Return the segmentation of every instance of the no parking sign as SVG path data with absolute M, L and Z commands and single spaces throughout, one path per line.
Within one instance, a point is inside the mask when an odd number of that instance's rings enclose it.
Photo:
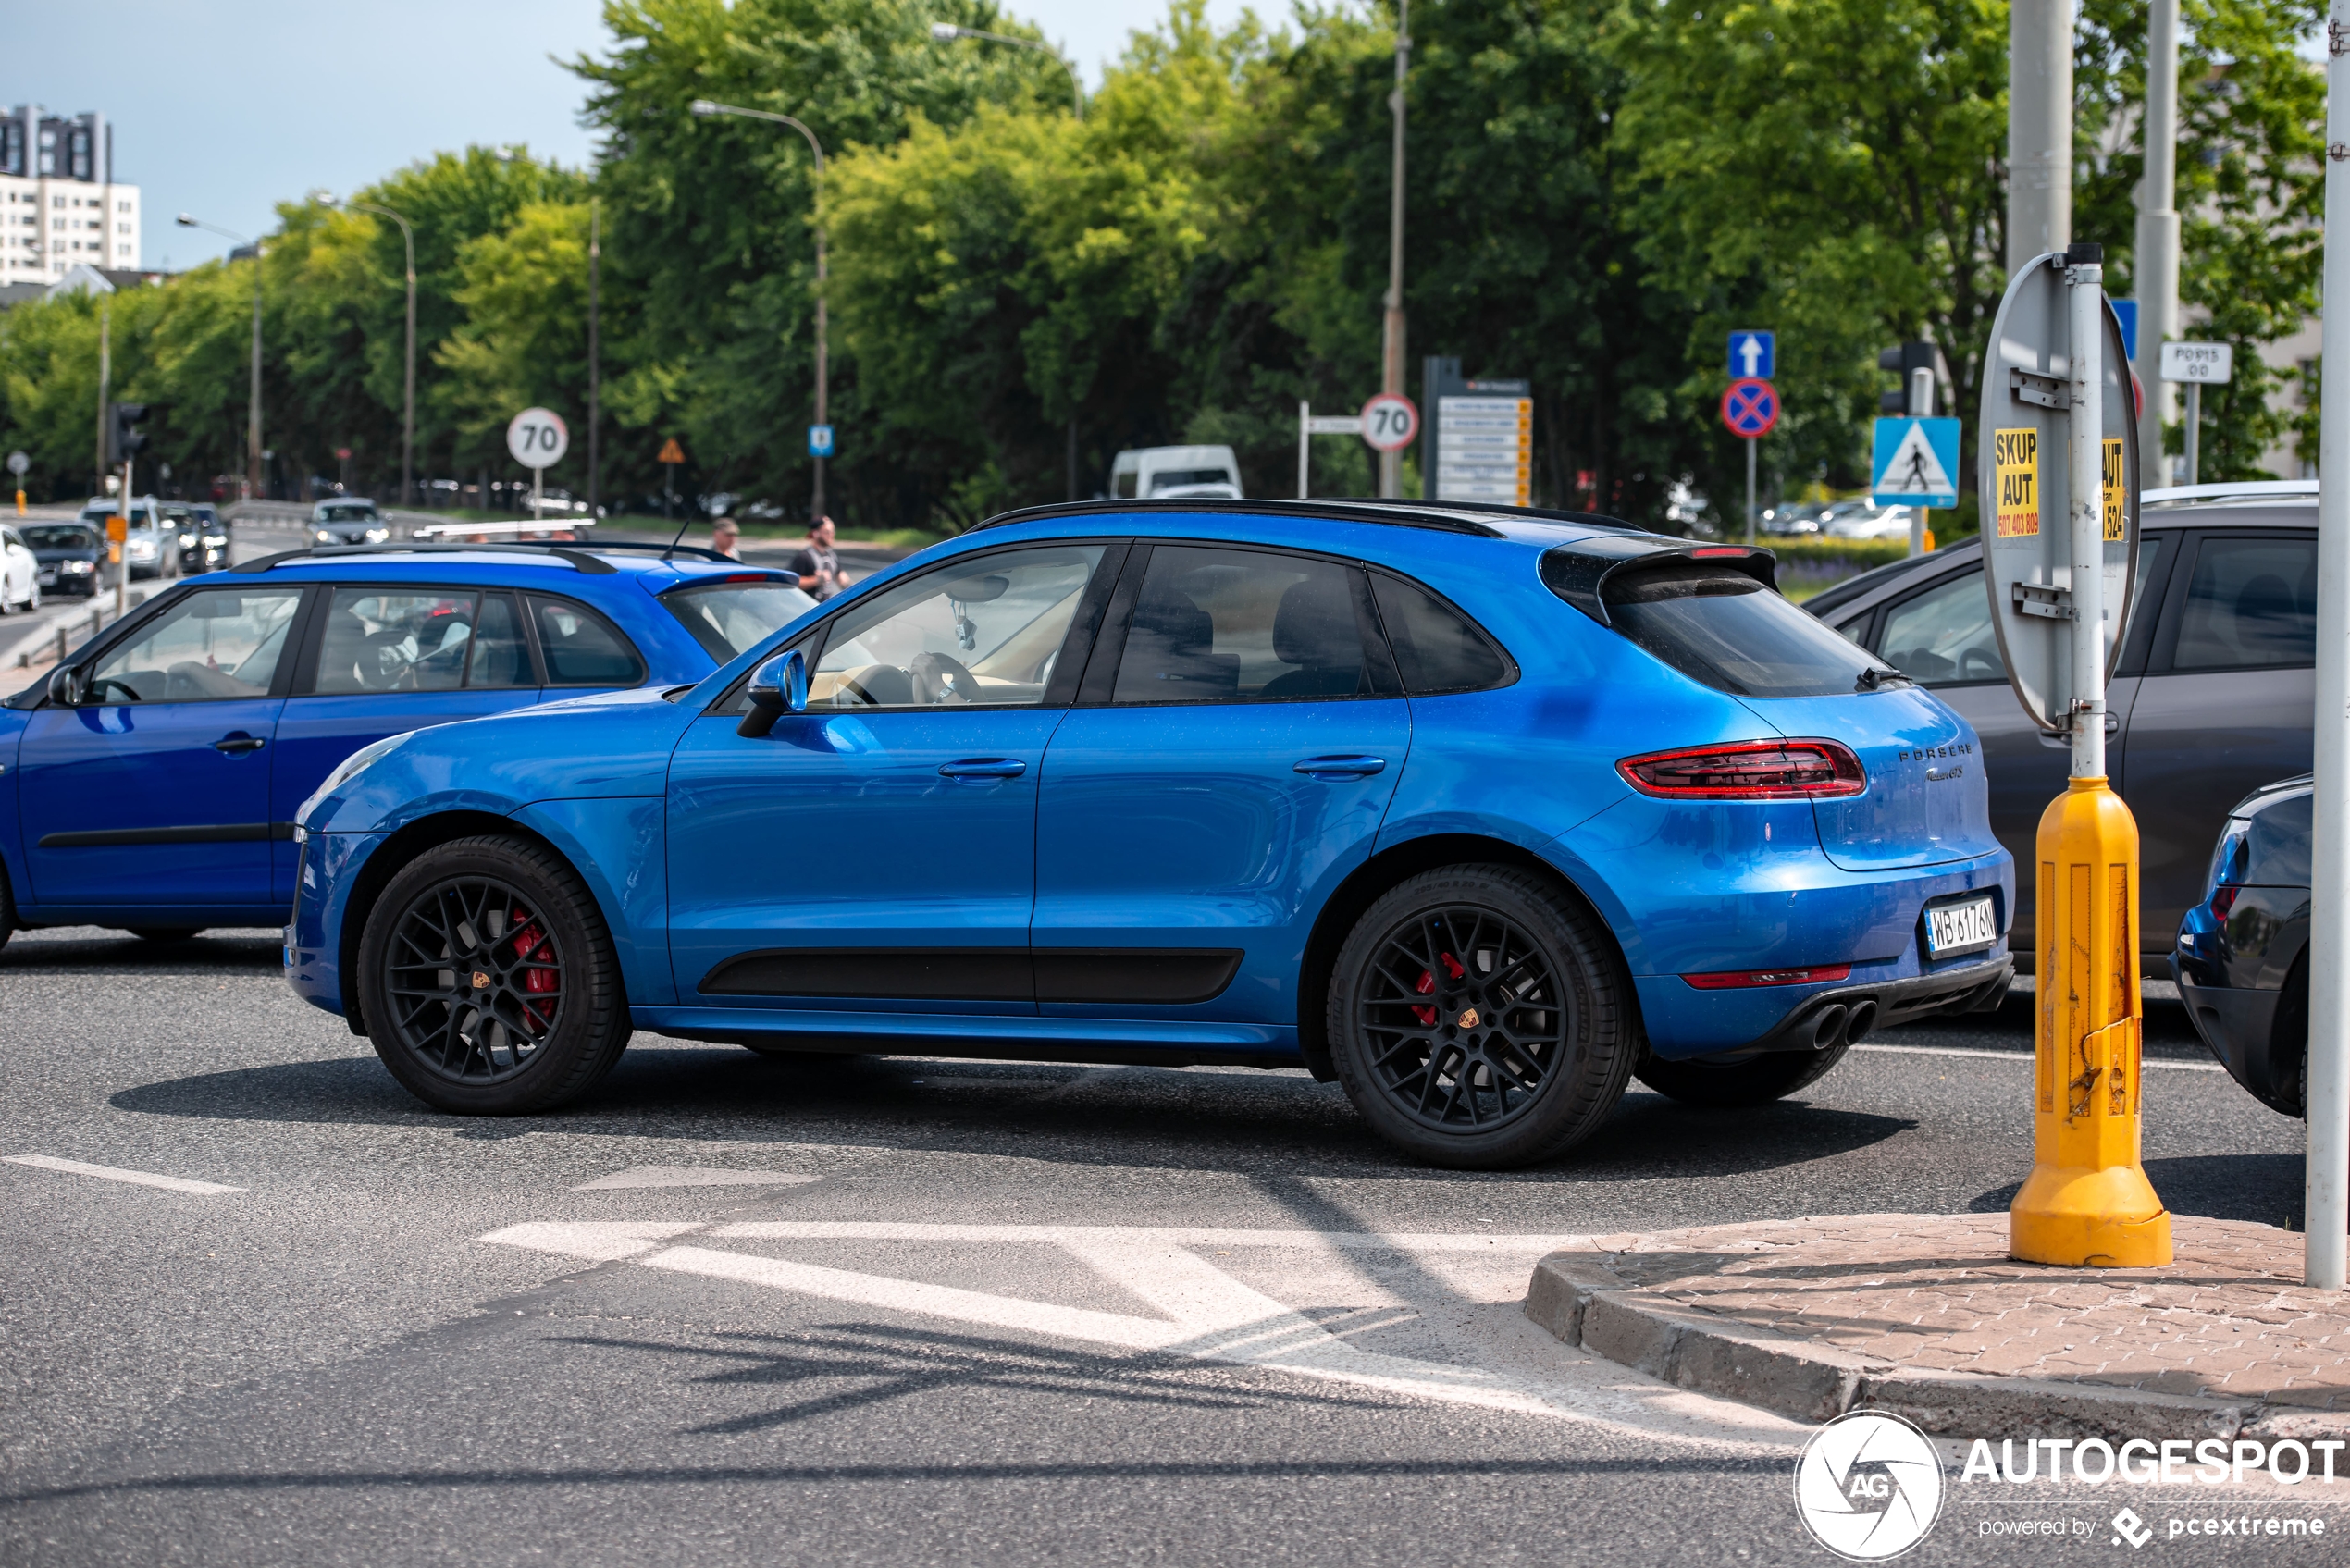
M 1773 383 L 1758 377 L 1742 377 L 1732 382 L 1723 397 L 1721 407 L 1723 422 L 1736 435 L 1750 439 L 1758 438 L 1774 428 L 1781 410 Z

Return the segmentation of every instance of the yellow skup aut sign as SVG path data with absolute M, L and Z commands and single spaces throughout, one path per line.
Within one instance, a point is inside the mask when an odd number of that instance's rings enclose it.
M 2125 541 L 2124 503 L 2127 493 L 2123 471 L 2124 458 L 2122 440 L 2106 438 L 2102 442 L 2102 539 L 2107 542 Z
M 1997 537 L 2035 537 L 2041 533 L 2038 430 L 2028 427 L 1997 429 L 1994 436 L 1997 487 Z

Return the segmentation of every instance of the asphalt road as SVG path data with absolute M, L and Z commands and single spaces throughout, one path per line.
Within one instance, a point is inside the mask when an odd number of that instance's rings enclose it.
M 1602 1136 L 1549 1169 L 1473 1176 L 1412 1167 L 1371 1138 L 1337 1092 L 1296 1073 L 768 1057 L 643 1037 L 592 1099 L 558 1116 L 510 1122 L 441 1117 L 405 1096 L 339 1020 L 297 1003 L 278 978 L 274 932 L 216 933 L 168 950 L 82 929 L 18 934 L 0 964 L 0 1563 L 1455 1563 L 1828 1562 L 1798 1524 L 1789 1484 L 1801 1426 L 1667 1389 L 1547 1340 L 1517 1313 L 1529 1264 L 1558 1236 L 1850 1211 L 1999 1209 L 2029 1161 L 2028 1010 L 1888 1034 L 1796 1101 L 1745 1112 L 1696 1112 L 1636 1090 Z M 2154 1005 L 2147 1167 L 2176 1211 L 2288 1223 L 2299 1201 L 2299 1130 L 2205 1068 L 2174 1004 Z M 2121 1502 L 2161 1524 L 2146 1489 L 1959 1487 L 1912 1562 L 2018 1562 L 2114 1552 L 2105 1525 Z M 2220 1563 L 2338 1560 L 2320 1541 L 2165 1542 Z M 2253 1512 L 2350 1520 L 2311 1488 L 2231 1497 Z M 2095 1535 L 2059 1542 L 1985 1536 L 1989 1520 L 2081 1520 Z M 233 1189 L 194 1192 L 18 1162 L 31 1155 Z

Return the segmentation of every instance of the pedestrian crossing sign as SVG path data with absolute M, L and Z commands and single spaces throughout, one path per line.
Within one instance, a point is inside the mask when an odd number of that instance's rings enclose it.
M 1872 499 L 1877 505 L 1904 505 L 1948 509 L 1957 506 L 1956 474 L 1959 468 L 1960 419 L 1948 417 L 1888 417 L 1874 421 Z

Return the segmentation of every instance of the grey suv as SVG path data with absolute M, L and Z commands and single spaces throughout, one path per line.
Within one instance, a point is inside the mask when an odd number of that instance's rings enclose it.
M 2202 901 L 2210 854 L 2234 804 L 2259 786 L 2312 767 L 2317 537 L 2317 481 L 2287 481 L 2151 490 L 2143 497 L 2140 553 L 2132 615 L 2109 698 L 2109 770 L 2139 825 L 2142 865 L 2140 952 L 2166 956 L 2187 909 Z M 1938 695 L 1974 725 L 1983 744 L 1996 833 L 2020 867 L 2011 943 L 2022 962 L 2034 952 L 2034 842 L 2042 810 L 2066 785 L 2070 750 L 2065 737 L 2043 734 L 2025 715 L 2007 682 L 1984 586 L 1979 539 L 1853 578 L 1814 598 L 1805 608 Z

